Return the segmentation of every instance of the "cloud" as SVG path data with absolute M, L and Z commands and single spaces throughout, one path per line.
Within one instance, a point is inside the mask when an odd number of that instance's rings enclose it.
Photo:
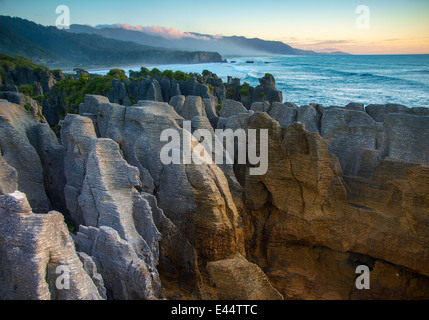
M 323 52 L 328 52 L 341 51 L 337 48 L 331 47 L 329 48 L 318 48 L 318 51 Z
M 287 44 L 294 46 L 305 46 L 311 48 L 311 47 L 328 46 L 345 45 L 350 44 L 354 44 L 357 42 L 353 40 L 344 39 L 326 40 L 322 40 L 314 38 L 308 38 L 288 37 L 281 37 L 273 40 L 281 41 Z
M 317 46 L 335 45 L 345 45 L 354 44 L 357 42 L 353 40 L 324 40 L 326 41 L 322 41 L 310 43 L 305 44 L 308 46 L 312 46 L 319 47 Z
M 202 40 L 210 40 L 210 38 L 206 36 L 198 35 L 192 33 L 186 32 L 173 28 L 158 26 L 142 26 L 140 25 L 136 26 L 132 26 L 128 24 L 115 24 L 111 25 L 102 25 L 96 26 L 103 28 L 107 27 L 122 28 L 128 30 L 138 31 L 147 33 L 153 35 L 160 36 L 168 39 L 172 39 L 191 38 Z
M 161 36 L 168 39 L 180 39 L 185 37 L 189 38 L 193 38 L 201 40 L 210 40 L 210 38 L 206 36 L 196 35 L 192 33 L 184 32 L 180 30 L 173 28 L 158 26 L 152 26 L 148 27 L 142 27 L 142 31 L 155 35 Z

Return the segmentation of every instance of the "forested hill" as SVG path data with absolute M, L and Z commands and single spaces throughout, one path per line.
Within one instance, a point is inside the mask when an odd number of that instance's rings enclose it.
M 6 16 L 0 16 L 0 53 L 15 55 L 20 54 L 36 62 L 52 67 L 87 67 L 139 64 L 186 63 L 222 62 L 222 58 L 219 53 L 198 51 L 179 51 L 143 45 L 128 41 L 123 41 L 105 38 L 99 35 L 82 33 L 77 34 L 59 30 L 55 27 L 46 27 L 24 19 Z

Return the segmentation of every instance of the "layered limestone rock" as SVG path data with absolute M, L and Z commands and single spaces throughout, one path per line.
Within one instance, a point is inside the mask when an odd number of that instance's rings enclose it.
M 242 103 L 234 100 L 226 99 L 223 103 L 221 108 L 219 112 L 219 116 L 227 118 L 227 117 L 241 113 L 248 113 L 248 110 L 244 107 Z
M 226 259 L 208 263 L 207 267 L 210 277 L 212 283 L 215 287 L 217 291 L 217 298 L 223 300 L 283 300 L 283 296 L 271 285 L 263 271 L 255 264 L 251 263 L 238 254 L 234 259 Z
M 305 246 L 301 244 L 273 244 L 268 247 L 267 254 L 270 267 L 267 271 L 267 275 L 277 289 L 285 295 L 285 299 L 300 300 L 330 300 L 385 299 L 428 299 L 429 278 L 416 275 L 405 268 L 401 268 L 390 263 L 363 255 L 350 252 L 339 252 L 325 247 L 311 246 Z M 356 268 L 360 265 L 365 265 L 369 267 L 370 273 L 370 290 L 358 290 L 355 285 L 356 275 Z
M 244 220 L 247 252 L 259 266 L 265 270 L 272 284 L 287 298 L 310 299 L 425 298 L 428 293 L 429 238 L 427 213 L 428 209 L 426 175 L 429 167 L 391 160 L 380 160 L 370 177 L 359 177 L 351 175 L 348 163 L 353 163 L 352 157 L 342 163 L 350 173 L 344 177 L 341 164 L 337 157 L 329 152 L 329 147 L 336 139 L 342 141 L 339 133 L 337 137 L 325 140 L 317 133 L 308 132 L 299 122 L 283 129 L 263 112 L 252 117 L 249 128 L 269 128 L 269 167 L 266 176 L 256 176 L 245 175 L 245 200 L 250 210 Z M 371 128 L 371 147 L 375 148 L 376 127 L 373 120 L 359 120 L 366 114 L 360 111 L 333 108 L 324 112 L 322 120 L 322 133 L 327 132 L 324 118 L 333 113 L 333 118 L 349 124 L 352 135 L 364 137 L 364 131 Z M 358 291 L 354 284 L 356 266 L 364 264 L 370 266 L 373 277 L 371 291 Z M 352 149 L 353 140 L 342 145 Z M 344 132 L 345 125 L 340 125 L 339 132 Z M 369 127 L 362 128 L 362 123 L 368 123 Z
M 50 203 L 45 191 L 43 169 L 41 162 L 35 147 L 31 144 L 33 131 L 38 124 L 31 114 L 23 106 L 11 103 L 5 100 L 0 100 L 0 147 L 3 159 L 8 165 L 13 167 L 18 172 L 18 189 L 25 193 L 33 209 L 37 212 L 47 212 L 50 208 Z
M 78 248 L 90 256 L 97 266 L 97 268 L 102 275 L 107 292 L 108 298 L 118 300 L 135 300 L 139 299 L 150 300 L 159 298 L 161 291 L 160 283 L 153 280 L 153 274 L 148 265 L 136 252 L 133 246 L 127 241 L 122 238 L 115 229 L 105 226 L 98 228 L 81 226 L 75 238 Z
M 69 115 L 61 123 L 62 130 L 61 135 L 66 154 L 65 162 L 67 182 L 65 192 L 67 205 L 72 217 L 78 224 L 100 228 L 105 227 L 111 227 L 119 236 L 109 236 L 109 240 L 119 237 L 129 246 L 137 257 L 145 262 L 145 286 L 141 287 L 145 294 L 142 298 L 159 296 L 160 292 L 159 276 L 156 267 L 158 263 L 159 249 L 158 243 L 161 236 L 153 221 L 151 208 L 147 200 L 143 198 L 137 189 L 141 188 L 138 169 L 129 165 L 122 157 L 117 143 L 110 139 L 97 139 L 91 119 L 76 115 Z M 115 296 L 125 298 L 125 292 L 117 292 L 121 287 L 106 280 L 106 287 Z M 108 273 L 127 282 L 127 276 L 123 274 L 117 268 Z M 106 245 L 106 250 L 113 250 L 115 246 Z M 105 269 L 99 268 L 103 276 Z M 84 251 L 88 254 L 92 256 L 91 252 Z M 128 291 L 129 295 L 135 294 Z
M 187 96 L 199 96 L 203 99 L 210 98 L 209 88 L 205 85 L 198 83 L 194 76 L 188 81 L 178 81 L 178 82 L 180 89 L 181 94 Z
M 382 156 L 414 163 L 419 163 L 429 165 L 429 116 L 405 114 L 391 113 L 385 116 L 381 134 L 381 140 L 380 147 Z
M 52 208 L 61 212 L 68 218 L 69 214 L 65 203 L 64 190 L 66 182 L 64 171 L 64 147 L 59 143 L 58 139 L 47 123 L 40 123 L 33 127 L 29 136 L 29 140 L 35 149 L 37 153 L 41 163 L 43 171 L 43 182 L 46 193 Z
M 106 289 L 104 283 L 104 281 L 100 273 L 98 273 L 97 267 L 92 258 L 85 253 L 83 252 L 77 252 L 77 254 L 83 265 L 83 267 L 85 271 L 91 278 L 97 288 L 98 291 L 102 299 L 106 300 L 107 298 Z
M 109 93 L 108 95 L 109 101 L 113 102 L 111 103 L 116 103 L 128 106 L 132 104 L 129 98 L 126 88 L 125 84 L 117 79 L 113 79 L 112 82 L 112 88 Z
M 0 93 L 0 99 L 4 99 L 7 100 L 12 103 L 20 105 L 23 107 L 25 107 L 27 111 L 29 111 L 32 115 L 36 122 L 47 122 L 42 114 L 42 109 L 38 102 L 31 98 L 24 95 L 24 94 L 13 91 L 3 91 L 1 92 Z
M 373 119 L 367 114 L 363 112 L 341 108 L 332 108 L 324 112 L 321 121 L 321 136 L 326 140 L 328 147 L 330 153 L 338 157 L 345 175 L 357 175 L 361 164 L 363 149 L 376 151 L 376 146 L 377 126 Z
M 101 299 L 96 286 L 84 269 L 75 251 L 74 244 L 69 234 L 62 215 L 58 212 L 52 211 L 47 214 L 34 214 L 24 194 L 18 191 L 0 197 L 0 299 L 58 299 L 62 300 Z
M 297 112 L 297 121 L 303 123 L 308 131 L 315 132 L 320 132 L 320 122 L 321 116 L 317 109 L 314 106 L 310 105 L 306 105 L 300 107 Z
M 270 112 L 271 108 L 271 106 L 269 102 L 267 101 L 263 101 L 265 102 L 255 102 L 251 104 L 250 110 L 257 112 Z
M 124 93 L 129 95 L 134 98 L 135 101 L 142 100 L 164 101 L 164 96 L 163 98 L 161 87 L 158 81 L 149 77 L 147 78 L 141 79 L 133 81 L 127 81 L 127 91 Z M 111 102 L 116 103 L 120 103 L 120 101 L 110 100 Z M 130 103 L 125 105 L 131 105 Z
M 218 113 L 218 100 L 208 93 L 208 87 L 191 81 L 141 79 L 134 84 L 118 82 L 116 96 L 121 104 L 111 103 L 107 97 L 88 95 L 80 106 L 80 115 L 67 115 L 61 125 L 61 145 L 45 122 L 35 118 L 32 109 L 0 99 L 0 284 L 0 296 L 6 299 L 26 298 L 43 299 L 156 299 L 162 297 L 173 299 L 421 299 L 429 297 L 429 135 L 429 114 L 424 110 L 397 105 L 367 106 L 353 102 L 344 107 L 326 107 L 316 104 L 299 107 L 292 103 L 281 103 L 272 78 L 266 76 L 251 95 L 272 92 L 246 108 L 239 102 L 225 99 Z M 268 129 L 268 172 L 260 176 L 250 175 L 251 164 L 224 164 L 185 162 L 182 151 L 187 150 L 198 160 L 213 157 L 214 153 L 201 148 L 207 140 L 196 131 L 210 133 L 212 145 L 216 142 L 214 129 Z M 66 292 L 55 287 L 56 266 L 68 266 L 72 271 L 72 289 Z M 371 290 L 358 290 L 355 285 L 356 269 L 360 265 L 369 266 Z M 62 212 L 79 226 L 79 232 L 73 236 L 77 252 L 60 213 L 34 214 L 30 204 L 36 212 L 48 212 L 52 207 Z M 122 89 L 134 91 L 134 100 L 142 99 L 132 106 L 120 99 Z M 160 160 L 166 146 L 172 146 L 167 156 L 179 155 L 179 163 L 166 163 Z M 172 145 L 173 131 L 179 138 L 179 145 Z M 166 128 L 171 135 L 165 139 L 160 137 Z
M 276 89 L 275 85 L 275 81 L 274 77 L 270 74 L 266 74 L 265 77 L 258 79 L 260 83 L 253 91 L 253 102 L 260 102 L 267 101 L 271 103 L 278 102 L 282 103 L 283 98 L 282 96 L 282 92 Z
M 168 104 L 142 101 L 136 106 L 126 108 L 122 106 L 109 106 L 117 109 L 116 112 L 124 114 L 124 118 L 119 121 L 112 117 L 108 118 L 102 117 L 106 104 L 101 103 L 96 106 L 96 102 L 92 102 L 95 98 L 88 96 L 88 101 L 81 105 L 81 112 L 93 114 L 102 137 L 109 137 L 118 142 L 126 160 L 132 165 L 148 170 L 154 182 L 159 205 L 164 211 L 167 217 L 181 230 L 185 233 L 192 245 L 196 247 L 202 255 L 210 259 L 216 259 L 230 256 L 236 253 L 239 241 L 238 216 L 224 173 L 214 164 L 205 164 L 201 165 L 191 164 L 162 164 L 160 155 L 163 145 L 160 140 L 161 132 L 165 129 L 176 129 L 178 133 L 183 131 L 180 125 L 184 120 Z
M 170 222 L 163 222 L 164 226 L 173 232 L 171 239 L 165 242 L 171 246 L 172 239 L 179 239 L 181 243 L 188 243 L 192 246 L 187 249 L 186 258 L 191 264 L 195 264 L 195 259 L 198 258 L 197 266 L 201 271 L 200 264 L 204 265 L 206 261 L 210 261 L 234 257 L 237 252 L 244 252 L 243 238 L 238 211 L 225 174 L 216 164 L 163 164 L 160 158 L 162 148 L 165 144 L 160 141 L 162 131 L 166 129 L 174 129 L 179 133 L 182 141 L 184 135 L 191 134 L 187 131 L 182 131 L 183 118 L 177 114 L 171 106 L 165 103 L 141 101 L 136 106 L 128 107 L 105 103 L 95 96 L 87 96 L 84 104 L 80 106 L 81 113 L 91 115 L 101 137 L 110 138 L 118 143 L 125 158 L 129 164 L 148 171 L 153 181 L 158 204 Z M 161 259 L 161 262 L 167 262 L 173 265 L 160 265 L 164 270 L 173 269 L 182 269 L 184 257 L 170 256 Z M 196 281 L 201 295 L 205 285 L 198 284 L 198 275 L 188 267 L 186 273 L 190 272 Z M 196 110 L 203 111 L 200 99 L 196 98 L 196 104 L 189 104 L 190 110 Z M 189 147 L 191 151 L 197 147 L 198 143 L 195 138 Z M 171 254 L 173 250 L 169 247 L 166 251 Z M 192 252 L 192 248 L 196 251 L 196 257 Z
M 18 190 L 18 174 L 15 168 L 11 166 L 5 161 L 1 155 L 1 149 L 0 152 L 0 195 L 5 195 L 11 193 L 12 193 L 16 190 Z
M 291 105 L 286 104 L 282 104 L 277 102 L 278 103 L 273 103 L 271 108 L 269 112 L 269 114 L 273 119 L 277 120 L 282 127 L 287 127 L 297 120 L 298 112 L 298 107 Z
M 179 115 L 182 112 L 186 97 L 182 95 L 178 95 L 171 97 L 171 99 L 169 101 L 169 106 L 170 104 Z
M 204 289 L 202 286 L 203 281 L 198 266 L 198 255 L 195 249 L 189 242 L 186 237 L 164 214 L 157 204 L 157 200 L 155 196 L 145 193 L 144 196 L 151 206 L 154 221 L 162 236 L 160 243 L 160 254 L 159 258 L 160 262 L 157 268 L 160 274 L 162 281 L 162 295 L 169 299 L 192 299 L 204 297 Z
M 406 114 L 413 114 L 412 109 L 406 107 L 406 106 L 395 104 L 390 104 L 382 105 L 373 104 L 366 106 L 365 111 L 377 122 L 384 122 L 385 118 L 388 114 L 394 113 L 395 114 L 399 113 Z
M 205 106 L 200 96 L 187 96 L 183 104 L 182 110 L 181 110 L 179 114 L 186 120 L 190 120 L 195 117 L 206 117 Z

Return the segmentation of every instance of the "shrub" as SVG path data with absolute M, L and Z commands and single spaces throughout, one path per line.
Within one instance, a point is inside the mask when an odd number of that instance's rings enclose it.
M 154 77 L 157 76 L 161 77 L 162 76 L 162 72 L 158 69 L 157 68 L 153 68 L 150 72 L 150 76 Z
M 234 94 L 234 87 L 231 87 L 227 88 L 226 92 L 226 96 L 228 99 L 232 99 Z
M 26 96 L 30 96 L 30 97 L 34 95 L 34 89 L 32 85 L 20 85 L 18 89 L 20 93 L 24 94 Z
M 129 75 L 130 73 L 130 77 L 135 78 L 143 78 L 147 76 L 150 76 L 151 72 L 150 70 L 142 66 L 140 69 L 140 71 L 134 71 L 130 70 Z
M 213 94 L 214 96 L 214 87 L 210 84 L 206 84 L 206 85 L 209 89 L 210 94 Z
M 164 69 L 163 76 L 171 80 L 172 79 L 174 78 L 174 74 L 172 70 L 167 70 L 169 69 L 165 70 Z
M 180 71 L 176 71 L 175 73 L 174 71 L 174 79 L 178 81 L 189 81 L 191 78 L 192 77 L 188 74 L 184 72 Z
M 126 80 L 127 78 L 126 74 L 125 74 L 124 70 L 120 69 L 111 69 L 107 75 L 119 80 L 122 82 Z
M 37 101 L 38 101 L 40 105 L 43 105 L 45 98 L 46 100 L 47 93 L 43 94 L 45 95 L 39 95 L 32 98 Z
M 66 113 L 78 113 L 80 103 L 84 102 L 84 98 L 86 94 L 95 94 L 107 96 L 112 88 L 112 80 L 115 78 L 111 75 L 95 77 L 91 79 L 85 75 L 83 73 L 80 78 L 75 81 L 70 77 L 67 78 L 56 83 L 53 89 L 53 93 L 63 97 L 65 106 L 65 112 L 59 115 L 62 119 Z
M 134 95 L 129 94 L 129 98 L 131 103 L 134 105 L 137 103 L 134 97 L 132 96 Z
M 249 94 L 250 86 L 246 81 L 241 88 L 240 90 L 240 94 L 244 96 L 248 96 Z
M 217 110 L 220 111 L 221 110 L 223 105 L 223 101 L 220 101 L 218 107 L 217 105 Z

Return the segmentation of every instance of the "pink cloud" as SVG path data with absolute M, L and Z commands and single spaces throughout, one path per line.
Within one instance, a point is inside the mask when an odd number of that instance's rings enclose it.
M 210 38 L 205 36 L 201 36 L 179 30 L 174 28 L 158 26 L 142 26 L 140 25 L 136 26 L 132 26 L 128 24 L 115 24 L 114 27 L 122 28 L 128 30 L 139 31 L 162 37 L 169 39 L 180 39 L 185 37 L 203 40 L 210 40 Z

